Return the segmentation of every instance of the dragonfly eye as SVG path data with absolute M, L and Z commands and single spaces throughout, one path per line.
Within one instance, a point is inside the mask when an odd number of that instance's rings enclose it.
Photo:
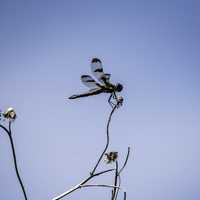
M 117 92 L 121 92 L 123 89 L 123 85 L 119 83 L 116 85 L 116 90 Z

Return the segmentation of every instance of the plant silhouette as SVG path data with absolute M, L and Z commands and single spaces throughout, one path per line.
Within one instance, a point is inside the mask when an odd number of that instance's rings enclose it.
M 18 165 L 16 156 L 14 143 L 12 135 L 12 130 L 11 128 L 12 124 L 16 118 L 17 117 L 16 113 L 14 109 L 10 107 L 6 111 L 2 113 L 2 111 L 0 114 L 1 120 L 6 121 L 7 125 L 8 123 L 8 128 L 5 126 L 1 124 L 0 123 L 0 128 L 4 130 L 4 132 L 8 135 L 11 146 L 12 152 L 13 157 L 14 167 L 18 181 L 21 187 L 24 197 L 25 200 L 28 200 L 24 185 L 18 169 Z
M 102 67 L 101 62 L 98 58 L 93 58 L 91 63 L 92 67 L 93 73 L 98 80 L 101 84 L 98 83 L 92 78 L 88 75 L 83 75 L 81 78 L 82 82 L 87 86 L 98 87 L 93 89 L 88 93 L 78 95 L 74 95 L 68 98 L 71 99 L 75 99 L 81 97 L 89 96 L 98 94 L 103 93 L 109 93 L 110 95 L 108 101 L 112 109 L 109 115 L 108 120 L 106 126 L 106 143 L 100 155 L 91 171 L 90 171 L 88 176 L 79 183 L 70 189 L 59 195 L 53 198 L 52 200 L 59 200 L 76 191 L 83 188 L 93 187 L 106 188 L 111 189 L 111 200 L 117 200 L 118 198 L 119 191 L 123 191 L 123 199 L 126 200 L 127 195 L 121 186 L 121 173 L 125 168 L 127 164 L 129 158 L 130 152 L 130 147 L 128 147 L 127 154 L 125 158 L 124 164 L 120 167 L 118 161 L 118 151 L 107 151 L 110 143 L 110 125 L 112 117 L 115 111 L 123 105 L 123 97 L 118 97 L 116 93 L 121 91 L 124 87 L 120 84 L 111 84 L 109 80 L 111 74 L 105 74 Z M 28 199 L 25 188 L 21 177 L 19 172 L 17 160 L 13 138 L 12 133 L 12 125 L 17 117 L 17 115 L 14 109 L 10 107 L 6 111 L 2 112 L 0 110 L 0 128 L 8 135 L 12 151 L 14 167 L 16 173 L 17 179 L 21 187 L 23 194 L 25 200 L 29 200 Z M 106 174 L 111 174 L 109 173 L 114 172 L 114 180 L 113 184 L 90 184 L 89 181 L 99 176 Z M 97 171 L 100 164 L 105 156 L 107 167 L 110 163 L 114 163 L 116 167 L 112 168 L 108 167 L 109 168 L 102 171 Z
M 126 191 L 123 191 L 123 189 L 121 186 L 121 174 L 124 169 L 126 166 L 130 153 L 130 147 L 128 147 L 128 150 L 125 161 L 122 167 L 120 168 L 119 169 L 118 158 L 118 152 L 107 152 L 110 142 L 110 132 L 109 130 L 112 117 L 115 111 L 122 106 L 123 102 L 123 98 L 122 97 L 119 97 L 115 98 L 116 102 L 114 104 L 112 101 L 112 109 L 109 115 L 106 128 L 106 144 L 95 165 L 91 172 L 90 172 L 88 177 L 87 177 L 79 183 L 70 189 L 59 195 L 53 198 L 52 200 L 59 200 L 76 191 L 83 188 L 88 187 L 102 187 L 111 188 L 111 200 L 117 200 L 120 189 L 124 194 L 124 200 L 126 199 Z M 103 184 L 88 184 L 88 182 L 98 176 L 105 174 L 109 174 L 110 172 L 114 172 L 114 181 L 113 185 Z M 107 163 L 107 164 L 111 163 L 115 163 L 115 168 L 110 168 L 106 170 L 98 172 L 97 171 L 98 168 L 104 156 L 106 157 Z

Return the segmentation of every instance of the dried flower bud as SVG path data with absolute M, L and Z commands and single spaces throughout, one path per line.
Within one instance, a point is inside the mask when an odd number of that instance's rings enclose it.
M 124 100 L 122 96 L 120 96 L 119 98 L 118 96 L 117 103 L 118 108 L 119 107 L 123 105 L 123 100 Z
M 107 164 L 112 163 L 110 162 L 115 162 L 117 160 L 118 156 L 118 152 L 107 152 L 109 153 L 105 153 Z
M 15 110 L 13 108 L 9 107 L 3 114 L 4 118 L 14 121 L 15 120 L 17 116 Z

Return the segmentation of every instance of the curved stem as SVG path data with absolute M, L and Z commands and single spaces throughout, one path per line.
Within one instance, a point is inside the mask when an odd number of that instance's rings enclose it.
M 112 116 L 114 112 L 118 106 L 119 105 L 115 105 L 112 110 L 109 116 L 107 124 L 107 129 L 106 134 L 107 138 L 105 147 L 96 164 L 94 168 L 91 173 L 92 174 L 94 174 L 98 166 L 106 151 L 109 145 L 110 140 L 109 133 L 109 127 L 111 120 Z
M 2 128 L 9 136 L 10 133 L 7 128 L 6 128 L 2 125 L 0 123 L 0 128 Z
M 98 166 L 106 151 L 109 145 L 110 140 L 109 133 L 109 127 L 111 120 L 112 116 L 114 112 L 119 106 L 119 103 L 121 102 L 117 102 L 117 103 L 113 108 L 109 116 L 107 124 L 106 133 L 107 138 L 106 139 L 106 143 L 105 147 L 93 169 L 91 173 L 90 171 L 90 176 L 85 179 L 78 184 L 73 187 L 69 190 L 52 199 L 53 200 L 59 200 L 73 192 L 81 188 L 86 187 L 91 187 L 93 186 L 92 185 L 86 185 L 85 184 L 94 177 L 112 171 L 117 170 L 115 169 L 111 169 L 107 170 L 97 173 L 95 173 Z M 118 189 L 118 186 L 116 185 L 114 186 L 108 186 L 111 187 L 114 189 Z M 118 175 L 118 168 L 117 171 L 116 175 Z M 97 187 L 105 187 L 102 185 L 100 186 Z M 93 185 L 94 186 L 96 186 L 98 185 Z
M 124 169 L 128 161 L 128 160 L 130 153 L 130 147 L 128 147 L 128 151 L 127 154 L 123 167 L 119 170 L 118 174 L 120 174 Z
M 18 168 L 17 163 L 16 155 L 15 150 L 14 144 L 12 136 L 11 126 L 11 122 L 9 122 L 9 130 L 2 125 L 0 125 L 0 126 L 8 135 L 10 141 L 12 152 L 14 164 L 15 171 L 19 182 L 23 193 L 24 197 L 25 200 L 28 200 L 26 193 L 25 188 L 21 179 Z

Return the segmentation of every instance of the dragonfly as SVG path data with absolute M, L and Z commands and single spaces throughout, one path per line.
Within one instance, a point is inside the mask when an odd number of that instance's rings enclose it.
M 84 93 L 80 94 L 76 94 L 69 97 L 69 99 L 74 99 L 96 95 L 103 93 L 109 93 L 110 95 L 108 99 L 108 102 L 111 106 L 112 107 L 116 105 L 122 104 L 123 99 L 122 97 L 118 97 L 116 93 L 119 92 L 121 92 L 123 89 L 123 85 L 119 83 L 115 84 L 111 83 L 110 80 L 111 74 L 105 73 L 104 74 L 102 63 L 100 59 L 98 58 L 93 58 L 91 61 L 91 70 L 93 75 L 96 79 L 96 80 L 89 75 L 82 75 L 81 78 L 82 83 L 86 86 L 90 88 L 90 90 Z M 113 101 L 114 99 L 115 103 Z

